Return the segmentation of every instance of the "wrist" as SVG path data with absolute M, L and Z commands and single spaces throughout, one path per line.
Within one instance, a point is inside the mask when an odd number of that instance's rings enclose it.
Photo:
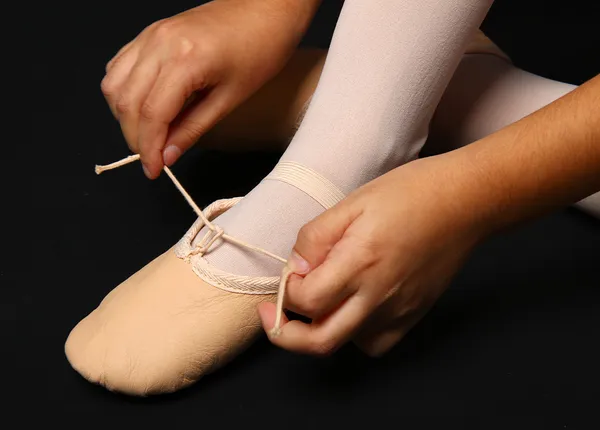
M 406 193 L 409 189 L 409 199 L 418 203 L 424 221 L 432 230 L 431 234 L 439 240 L 467 239 L 473 243 L 480 242 L 493 232 L 497 223 L 494 199 L 489 194 L 485 194 L 477 182 L 478 173 L 468 157 L 455 151 L 436 156 L 417 159 L 395 170 L 399 192 Z
M 470 152 L 457 150 L 449 153 L 423 159 L 422 161 L 429 160 L 430 166 L 424 166 L 424 172 L 436 172 L 430 175 L 432 183 L 428 187 L 437 194 L 437 205 L 436 210 L 447 222 L 451 229 L 460 235 L 467 235 L 472 236 L 475 242 L 481 241 L 499 229 L 504 222 L 502 209 L 505 205 L 504 196 L 492 187 L 489 183 L 485 173 Z
M 497 172 L 489 167 L 475 146 L 468 146 L 444 155 L 450 156 L 449 165 L 456 164 L 455 183 L 455 199 L 464 202 L 464 216 L 480 231 L 482 236 L 488 236 L 504 228 L 512 223 L 512 217 L 511 208 L 512 198 L 510 190 L 510 184 L 506 182 L 499 184 Z

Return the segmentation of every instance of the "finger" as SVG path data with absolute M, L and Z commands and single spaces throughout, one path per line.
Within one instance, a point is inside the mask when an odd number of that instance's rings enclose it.
M 129 51 L 133 44 L 136 39 L 134 39 L 122 47 L 112 58 L 106 65 L 105 70 L 107 73 L 112 69 L 115 64 L 119 62 L 121 58 L 125 53 Z
M 392 319 L 378 318 L 378 320 L 372 322 L 375 324 L 369 324 L 357 333 L 353 341 L 363 352 L 372 357 L 379 357 L 386 353 L 405 337 L 408 332 L 426 315 L 430 307 L 414 311 Z
M 362 262 L 362 258 L 357 256 L 352 247 L 345 246 L 344 239 L 342 239 L 322 264 L 309 273 L 303 278 L 297 275 L 292 275 L 288 282 L 284 304 L 287 309 L 310 318 L 317 319 L 329 314 L 351 295 L 356 292 L 357 285 L 354 281 L 366 264 Z
M 278 336 L 270 336 L 271 342 L 280 347 L 293 352 L 315 355 L 325 356 L 333 353 L 349 340 L 367 316 L 370 310 L 365 300 L 358 295 L 353 295 L 337 310 L 326 318 L 322 320 L 308 324 L 296 320 L 284 323 Z M 269 303 L 262 306 L 261 317 L 265 329 L 269 334 L 274 325 L 276 309 L 275 305 Z
M 114 64 L 109 73 L 106 74 L 101 83 L 101 89 L 104 96 L 114 117 L 118 120 L 118 113 L 116 107 L 117 100 L 120 96 L 120 89 L 129 76 L 131 70 L 138 60 L 138 49 L 129 49 L 120 59 L 119 61 Z
M 263 302 L 258 305 L 258 311 L 264 330 L 268 332 L 275 324 L 276 312 L 276 304 L 268 302 Z M 287 317 L 285 313 L 283 313 L 281 319 L 281 324 L 284 325 L 290 322 Z
M 321 214 L 301 228 L 297 236 L 290 261 L 290 266 L 295 273 L 303 274 L 323 263 L 330 252 L 333 248 L 342 238 L 346 230 L 358 216 L 360 213 L 359 207 L 347 198 Z
M 157 58 L 145 56 L 138 61 L 132 69 L 126 82 L 122 85 L 119 98 L 115 104 L 123 134 L 131 150 L 136 153 L 140 153 L 143 165 L 147 168 L 144 162 L 144 154 L 141 153 L 141 149 L 138 145 L 138 129 L 141 107 L 154 84 L 159 73 L 160 64 Z
M 186 108 L 176 119 L 169 132 L 163 153 L 164 163 L 169 166 L 176 162 L 178 158 L 190 148 L 205 134 L 219 122 L 228 112 L 231 107 L 231 103 L 227 97 L 226 92 L 216 88 L 205 93 L 203 97 L 199 97 L 195 100 L 190 102 Z
M 113 68 L 129 50 L 133 47 L 138 47 L 143 44 L 144 39 L 147 39 L 147 35 L 156 27 L 159 22 L 155 22 L 147 27 L 134 38 L 120 49 L 107 64 L 105 68 L 107 72 Z
M 407 331 L 405 328 L 408 320 L 414 318 L 412 314 L 399 315 L 395 314 L 394 309 L 391 303 L 387 303 L 388 306 L 384 305 L 373 312 L 362 327 L 358 330 L 353 339 L 353 343 L 366 354 L 373 357 L 378 357 L 384 354 L 394 345 L 402 339 Z
M 139 130 L 138 141 L 143 160 L 152 175 L 158 175 L 164 163 L 162 152 L 165 146 L 172 121 L 178 116 L 188 99 L 197 88 L 198 83 L 187 67 L 175 62 L 164 66 L 154 85 L 143 104 L 140 111 Z
M 372 357 L 380 357 L 386 353 L 402 340 L 408 331 L 409 330 L 401 328 L 385 330 L 372 334 L 368 337 L 361 337 L 354 340 L 355 345 L 366 354 Z
M 355 239 L 344 234 L 354 220 L 356 211 L 352 209 L 354 204 L 343 201 L 300 229 L 295 247 L 287 263 L 294 273 L 302 275 L 308 272 L 303 278 L 292 275 L 287 288 L 286 299 L 286 307 L 291 310 L 307 317 L 318 318 L 328 314 L 347 298 L 356 291 L 353 287 L 357 285 L 354 281 L 357 275 L 370 264 L 371 254 L 362 251 L 360 247 L 354 244 Z M 305 261 L 300 253 L 304 253 L 308 257 Z

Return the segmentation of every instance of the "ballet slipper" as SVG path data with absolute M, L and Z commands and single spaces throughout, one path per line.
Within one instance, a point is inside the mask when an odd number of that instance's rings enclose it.
M 259 302 L 275 300 L 275 295 L 243 295 L 222 290 L 206 283 L 191 270 L 189 264 L 176 256 L 173 249 L 169 249 L 109 293 L 97 308 L 79 323 L 70 333 L 65 346 L 66 355 L 73 368 L 89 381 L 103 386 L 110 390 L 136 396 L 173 392 L 189 385 L 222 366 L 238 355 L 254 341 L 261 331 L 260 321 L 256 309 Z
M 248 283 L 198 263 L 202 261 L 202 253 L 207 251 L 215 241 L 201 241 L 199 246 L 192 243 L 201 228 L 242 199 L 228 199 L 215 202 L 202 212 L 204 216 L 195 223 L 177 245 L 162 254 L 110 292 L 99 305 L 72 330 L 65 344 L 65 353 L 72 367 L 88 380 L 114 391 L 137 396 L 172 392 L 187 386 L 220 367 L 241 353 L 261 333 L 261 324 L 256 308 L 260 302 L 274 301 L 276 296 L 268 292 L 279 284 L 279 280 L 253 278 Z M 236 295 L 234 286 L 245 293 Z M 211 284 L 203 281 L 209 277 Z
M 282 320 L 285 286 L 291 271 L 284 265 L 281 277 L 251 277 L 231 275 L 210 266 L 202 257 L 221 238 L 256 252 L 262 253 L 285 264 L 285 259 L 228 235 L 211 221 L 239 202 L 242 198 L 218 200 L 201 212 L 167 166 L 163 168 L 200 217 L 176 245 L 155 259 L 110 292 L 95 310 L 77 324 L 70 333 L 65 344 L 65 354 L 71 366 L 87 380 L 113 391 L 135 396 L 142 396 L 173 392 L 188 386 L 232 360 L 250 345 L 262 331 L 256 305 L 266 301 L 275 302 L 279 290 L 277 323 L 272 334 L 276 335 Z M 321 178 L 315 173 L 282 164 L 282 168 L 273 170 L 271 177 L 301 187 L 327 206 L 332 206 L 344 197 L 320 182 Z M 97 173 L 138 160 L 140 155 L 134 155 L 111 165 L 96 168 Z M 209 233 L 196 243 L 197 234 L 205 227 L 210 227 Z

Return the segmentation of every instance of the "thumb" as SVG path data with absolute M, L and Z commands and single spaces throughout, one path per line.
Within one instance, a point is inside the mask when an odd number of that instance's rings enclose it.
M 205 134 L 221 120 L 229 111 L 231 104 L 225 96 L 224 92 L 216 88 L 203 95 L 195 93 L 187 100 L 183 110 L 171 125 L 163 152 L 163 162 L 168 166 L 172 165 Z
M 301 228 L 298 234 L 288 265 L 293 272 L 299 274 L 305 274 L 323 263 L 331 250 L 342 238 L 346 230 L 358 216 L 360 212 L 352 203 L 345 199 L 321 214 Z

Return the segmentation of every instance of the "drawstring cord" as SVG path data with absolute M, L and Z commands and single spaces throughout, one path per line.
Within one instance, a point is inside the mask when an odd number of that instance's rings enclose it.
M 206 226 L 210 230 L 200 242 L 200 244 L 192 254 L 203 254 L 220 238 L 245 248 L 262 254 L 281 262 L 285 264 L 281 274 L 278 292 L 276 318 L 274 326 L 271 330 L 271 336 L 278 336 L 281 332 L 281 324 L 283 313 L 283 301 L 288 280 L 292 272 L 287 264 L 287 260 L 259 247 L 252 245 L 225 233 L 222 228 L 213 224 L 204 214 L 174 175 L 169 167 L 165 166 L 162 168 L 194 211 L 202 220 Z M 140 158 L 139 154 L 134 154 L 116 162 L 106 165 L 95 165 L 95 171 L 98 175 L 106 171 L 114 169 L 138 161 Z

